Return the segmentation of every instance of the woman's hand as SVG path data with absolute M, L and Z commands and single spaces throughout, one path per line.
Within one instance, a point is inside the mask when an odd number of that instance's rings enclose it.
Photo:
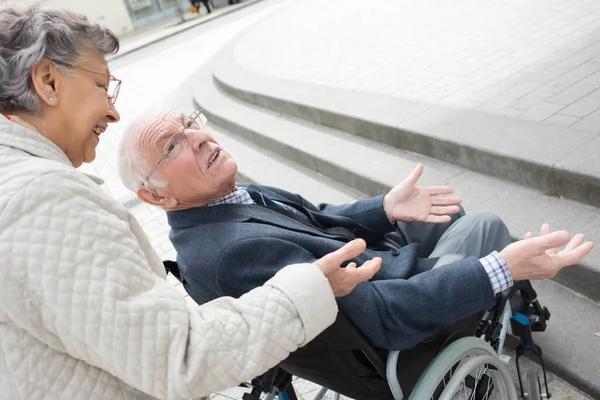
M 365 250 L 366 244 L 364 240 L 360 239 L 355 239 L 334 252 L 328 254 L 313 263 L 319 267 L 329 282 L 335 297 L 342 297 L 348 294 L 359 284 L 364 281 L 371 279 L 380 268 L 382 260 L 378 257 L 372 259 L 364 263 L 361 267 L 357 267 L 356 263 L 352 262 L 344 268 L 339 267 L 342 263 L 358 256 Z

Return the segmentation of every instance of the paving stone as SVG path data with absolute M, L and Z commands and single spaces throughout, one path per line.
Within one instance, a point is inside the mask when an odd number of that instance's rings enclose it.
M 597 132 L 600 131 L 600 110 L 597 110 L 588 116 L 582 119 L 578 122 L 572 125 L 573 128 L 580 129 L 585 129 L 595 131 Z
M 587 96 L 574 103 L 560 111 L 561 114 L 582 118 L 589 115 L 596 110 L 600 109 L 600 98 Z
M 564 106 L 556 104 L 544 102 L 524 113 L 519 117 L 521 118 L 538 122 L 540 122 L 546 119 L 564 108 Z
M 574 104 L 573 103 L 600 88 L 600 72 L 597 72 L 592 75 L 582 80 L 547 100 L 549 102 L 566 105 Z
M 545 120 L 544 121 L 544 122 L 563 126 L 570 126 L 579 121 L 580 119 L 581 118 L 569 116 L 558 113 L 553 115 Z

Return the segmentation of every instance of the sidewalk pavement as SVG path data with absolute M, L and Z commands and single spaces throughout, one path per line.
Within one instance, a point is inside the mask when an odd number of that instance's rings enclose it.
M 532 121 L 594 131 L 600 131 L 600 2 L 593 0 L 571 0 L 492 1 L 462 0 L 447 2 L 435 0 L 411 1 L 307 0 L 293 4 L 257 25 L 236 45 L 235 58 L 241 66 L 269 77 L 375 94 L 439 105 L 485 111 Z

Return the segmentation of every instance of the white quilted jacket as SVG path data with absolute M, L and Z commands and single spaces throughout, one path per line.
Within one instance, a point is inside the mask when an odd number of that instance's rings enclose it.
M 67 400 L 176 399 L 195 397 L 236 385 L 261 373 L 313 338 L 334 321 L 337 308 L 327 281 L 315 266 L 298 265 L 285 268 L 266 284 L 238 299 L 222 298 L 200 307 L 186 302 L 181 293 L 166 282 L 163 266 L 137 222 L 127 210 L 106 195 L 94 180 L 74 169 L 63 152 L 43 136 L 6 120 L 0 114 L 0 400 L 63 399 Z

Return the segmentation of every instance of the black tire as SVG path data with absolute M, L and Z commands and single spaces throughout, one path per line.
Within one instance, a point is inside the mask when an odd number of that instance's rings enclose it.
M 534 368 L 529 368 L 527 372 L 527 381 L 528 395 L 527 400 L 542 400 L 541 393 L 541 384 L 540 377 L 538 371 Z

